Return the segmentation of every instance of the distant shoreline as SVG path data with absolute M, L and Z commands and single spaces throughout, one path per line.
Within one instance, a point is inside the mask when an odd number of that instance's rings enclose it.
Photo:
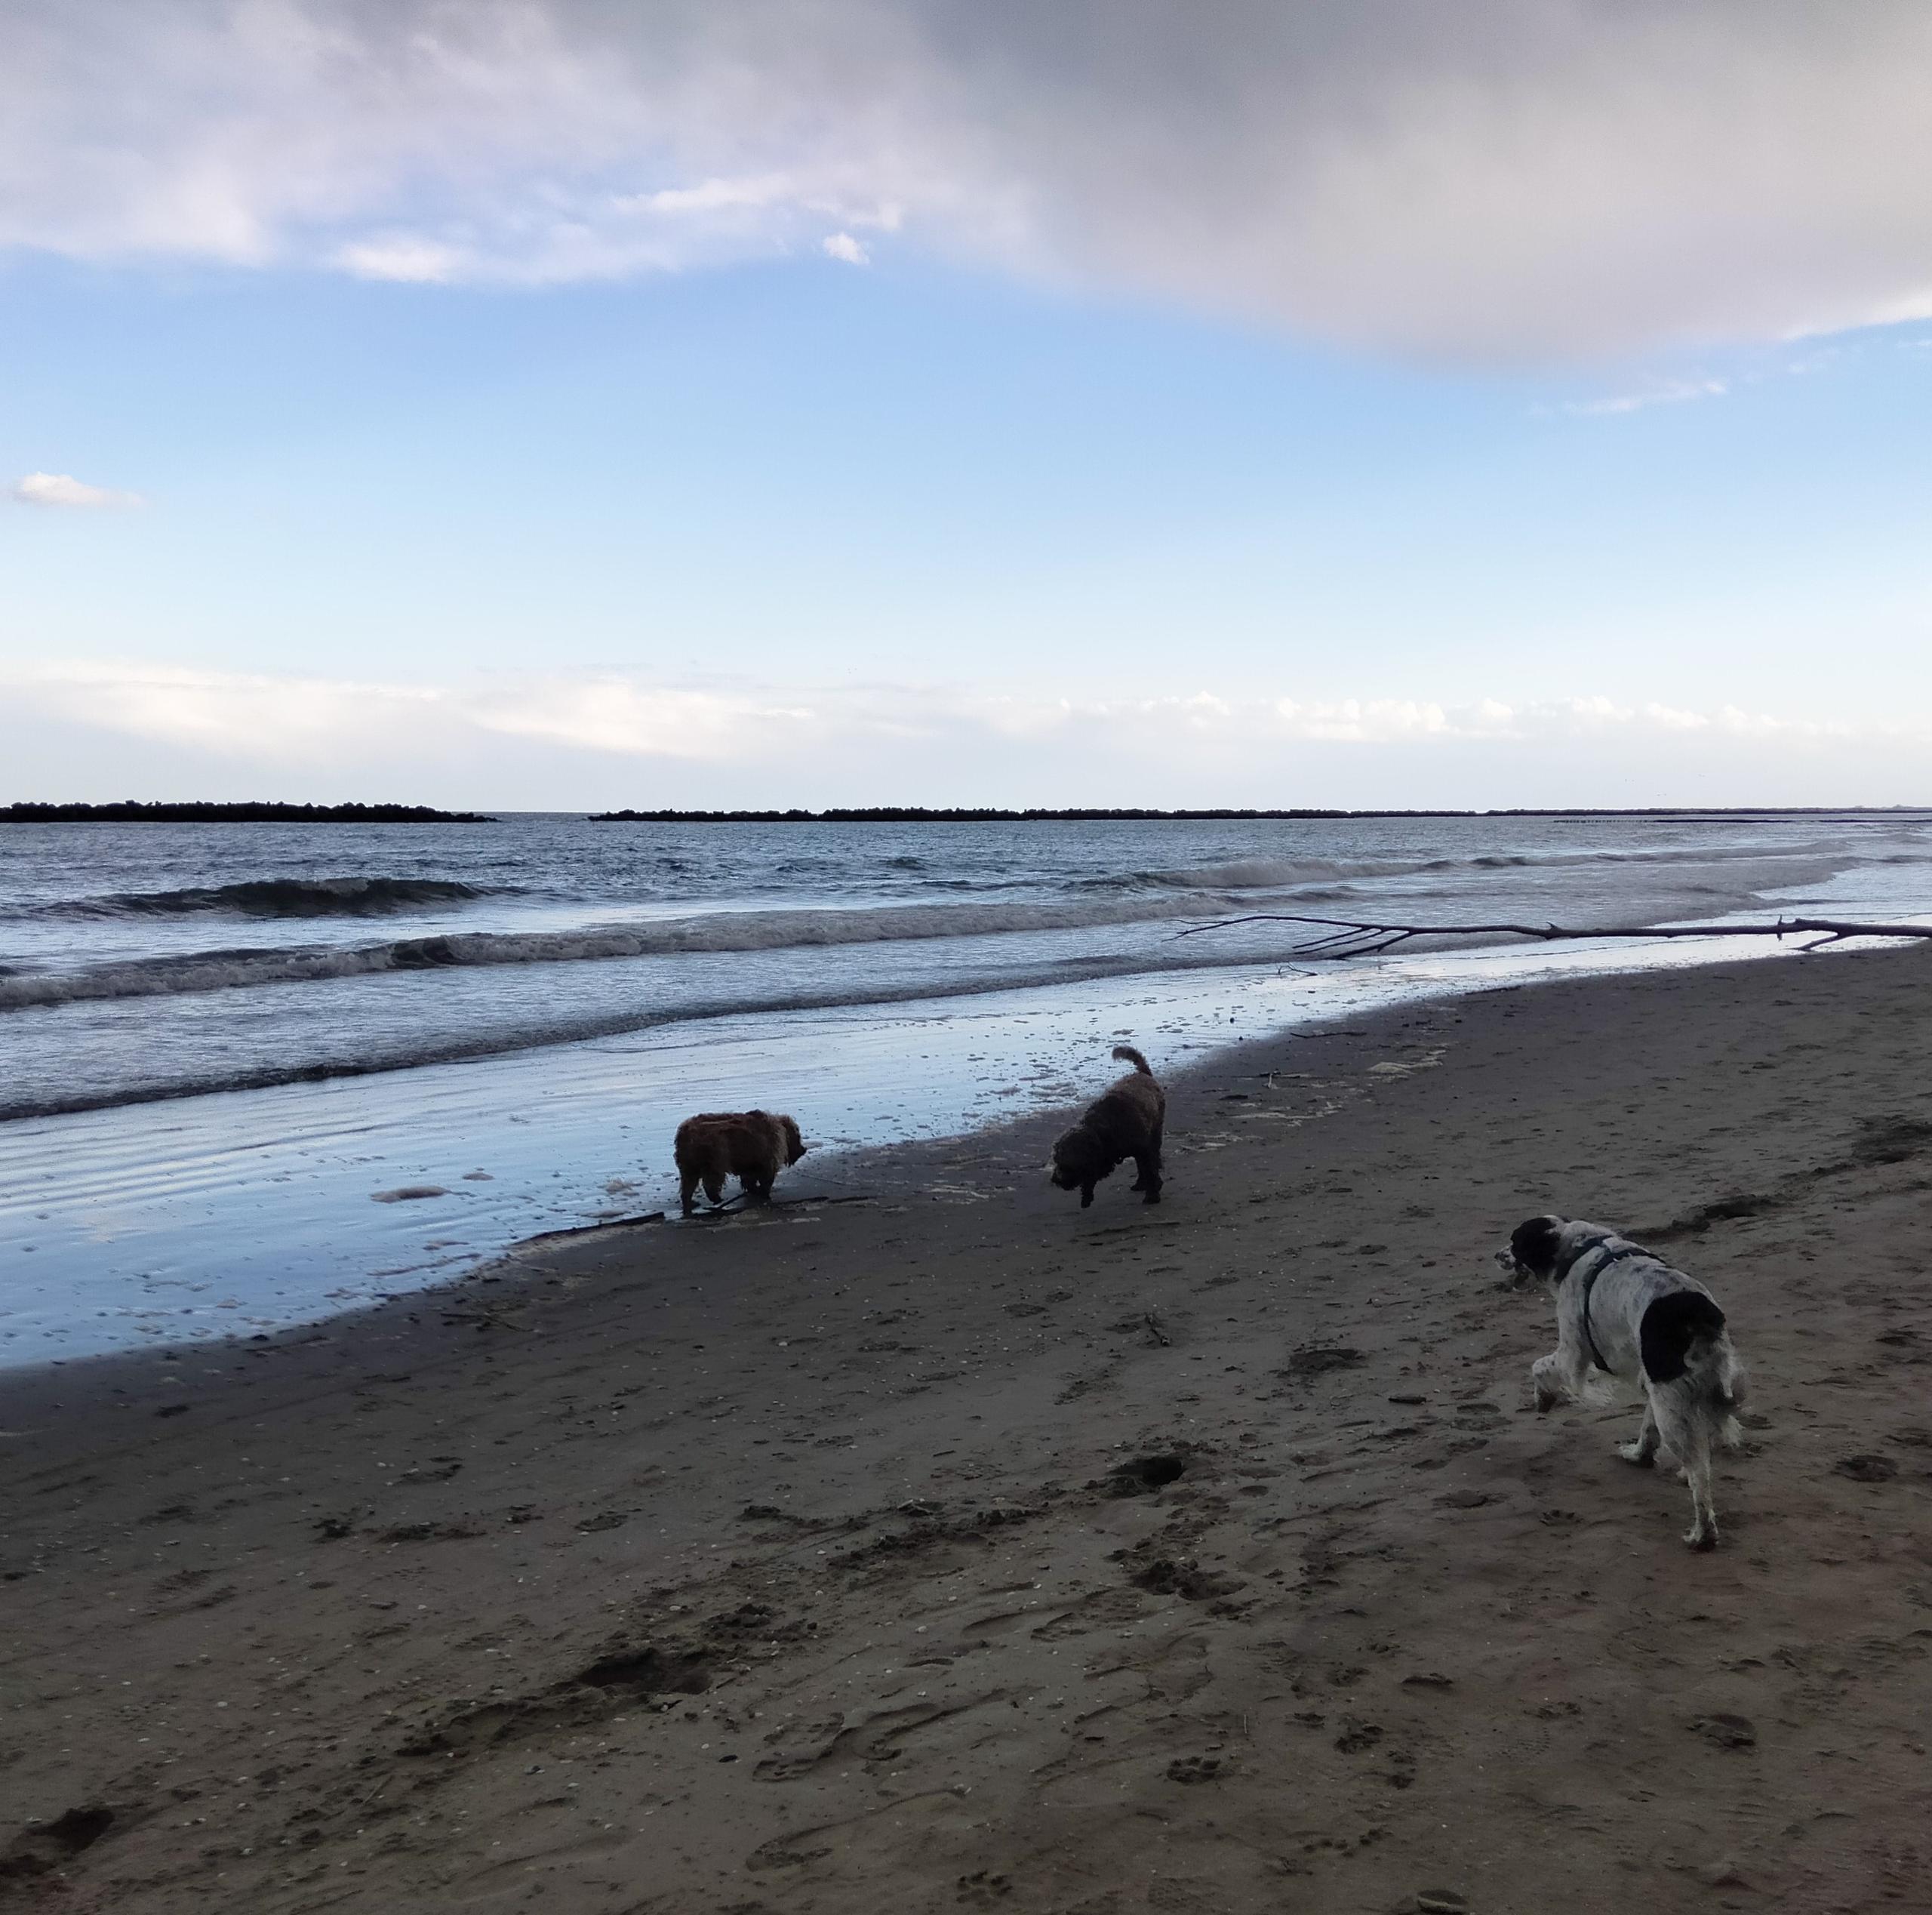
M 878 807 L 728 810 L 626 809 L 588 814 L 567 811 L 494 814 L 445 811 L 422 805 L 349 803 L 327 805 L 260 802 L 165 803 L 127 802 L 97 804 L 20 802 L 0 807 L 0 824 L 66 823 L 226 823 L 494 824 L 506 817 L 585 817 L 592 823 L 811 824 L 1212 821 L 1315 821 L 1563 817 L 1614 819 L 1716 819 L 1832 817 L 1912 817 L 1932 815 L 1932 806 L 1894 805 L 1592 808 L 1553 806 L 1479 809 L 1283 808 L 1109 808 Z
M 1352 810 L 1304 808 L 1277 809 L 1238 808 L 1028 808 L 889 807 L 729 811 L 625 810 L 592 814 L 590 822 L 786 824 L 1044 822 L 1060 821 L 1232 821 L 1589 817 L 1592 817 L 1710 818 L 1860 815 L 1884 817 L 1919 815 L 1927 808 L 1902 806 L 1777 807 L 1522 808 L 1489 810 L 1418 809 Z
M 126 802 L 106 804 L 48 804 L 23 802 L 0 808 L 0 823 L 225 823 L 233 822 L 297 823 L 494 823 L 497 818 L 489 814 L 445 811 L 425 806 L 350 803 L 333 805 L 300 805 L 276 802 L 195 802 L 175 804 Z

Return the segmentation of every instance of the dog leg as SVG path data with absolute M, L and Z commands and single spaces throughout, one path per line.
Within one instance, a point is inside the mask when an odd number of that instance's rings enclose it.
M 680 1197 L 682 1215 L 688 1217 L 693 1214 L 694 1208 L 694 1196 L 700 1179 L 696 1171 L 680 1170 Z
M 1647 1394 L 1641 1428 L 1638 1437 L 1631 1442 L 1617 1445 L 1617 1453 L 1626 1461 L 1640 1467 L 1652 1467 L 1659 1445 L 1660 1430 L 1654 1410 Z
M 1131 1189 L 1138 1191 L 1151 1187 L 1158 1192 L 1162 1181 L 1162 1129 L 1158 1126 L 1153 1132 L 1150 1145 L 1146 1153 L 1136 1155 L 1137 1178 Z M 1149 1201 L 1157 1201 L 1158 1198 L 1150 1198 Z
M 1716 1547 L 1720 1540 L 1712 1495 L 1711 1461 L 1708 1445 L 1702 1445 L 1698 1456 L 1686 1468 L 1693 1504 L 1693 1522 L 1684 1540 L 1694 1549 L 1704 1551 Z
M 1684 1479 L 1690 1492 L 1693 1522 L 1683 1539 L 1692 1548 L 1706 1551 L 1718 1546 L 1719 1535 L 1712 1495 L 1711 1430 L 1706 1421 L 1694 1407 L 1671 1401 L 1667 1393 L 1661 1401 L 1654 1400 L 1664 1442 L 1682 1464 Z
M 1686 1474 L 1693 1503 L 1693 1522 L 1684 1538 L 1690 1546 L 1700 1550 L 1715 1548 L 1720 1538 L 1713 1498 L 1712 1446 L 1709 1429 L 1700 1421 L 1692 1424 L 1689 1455 L 1686 1458 Z
M 705 1193 L 710 1205 L 715 1208 L 721 1205 L 724 1199 L 724 1173 L 720 1172 L 714 1175 L 708 1174 L 703 1179 Z
M 1560 1350 L 1537 1360 L 1532 1366 L 1531 1375 L 1535 1399 L 1535 1407 L 1539 1414 L 1546 1413 L 1563 1401 L 1567 1393 L 1563 1385 L 1563 1358 Z
M 1081 1206 L 1083 1209 L 1091 1206 L 1094 1200 L 1095 1185 L 1091 1181 L 1082 1184 L 1081 1187 Z

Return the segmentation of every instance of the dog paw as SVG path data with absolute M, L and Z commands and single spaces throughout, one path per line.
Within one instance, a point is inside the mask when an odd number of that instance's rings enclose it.
M 1654 1452 L 1645 1449 L 1640 1442 L 1634 1440 L 1615 1445 L 1616 1454 L 1627 1463 L 1638 1467 L 1650 1468 L 1654 1466 Z
M 1719 1535 L 1715 1524 L 1695 1526 L 1684 1535 L 1684 1541 L 1691 1548 L 1700 1552 L 1706 1552 L 1714 1550 L 1718 1546 Z

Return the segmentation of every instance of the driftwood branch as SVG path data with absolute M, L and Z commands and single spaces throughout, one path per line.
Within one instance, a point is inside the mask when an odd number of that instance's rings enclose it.
M 1302 958 L 1338 959 L 1381 955 L 1411 940 L 1429 937 L 1511 937 L 1545 942 L 1581 940 L 1754 937 L 1808 937 L 1802 950 L 1812 950 L 1848 940 L 1869 937 L 1932 940 L 1932 925 L 1858 923 L 1809 918 L 1780 918 L 1772 924 L 1601 927 L 1568 927 L 1515 923 L 1413 925 L 1342 919 L 1296 914 L 1257 913 L 1195 925 L 1176 934 L 1179 938 L 1262 922 L 1318 927 L 1320 934 L 1291 947 L 1289 955 Z

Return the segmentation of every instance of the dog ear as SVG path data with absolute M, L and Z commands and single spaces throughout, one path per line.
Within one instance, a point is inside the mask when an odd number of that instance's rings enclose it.
M 1512 1233 L 1509 1253 L 1518 1265 L 1539 1278 L 1546 1278 L 1554 1268 L 1561 1243 L 1561 1219 L 1546 1215 L 1524 1221 Z
M 1726 1321 L 1724 1313 L 1712 1298 L 1697 1291 L 1684 1290 L 1666 1294 L 1654 1299 L 1645 1310 L 1639 1325 L 1640 1355 L 1644 1373 L 1653 1382 L 1672 1382 L 1685 1373 L 1690 1347 L 1697 1341 L 1713 1340 L 1724 1332 Z
M 1062 1188 L 1075 1188 L 1085 1178 L 1091 1155 L 1089 1135 L 1082 1125 L 1076 1125 L 1063 1133 L 1052 1145 L 1048 1165 L 1057 1184 Z

